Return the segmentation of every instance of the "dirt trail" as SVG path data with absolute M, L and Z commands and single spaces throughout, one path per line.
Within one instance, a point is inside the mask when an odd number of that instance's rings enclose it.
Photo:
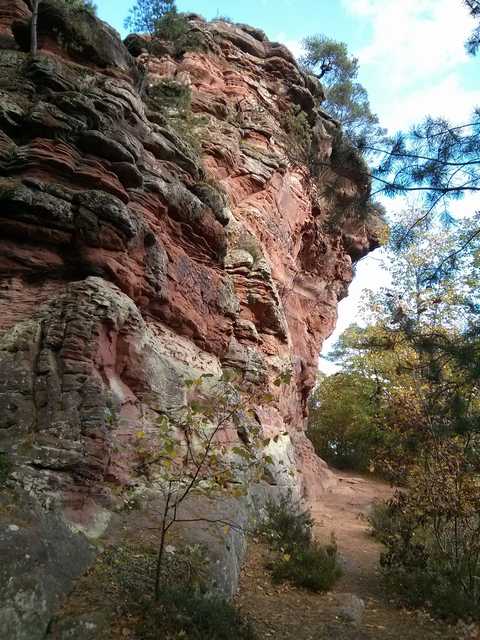
M 465 638 L 480 640 L 480 636 L 458 625 L 454 628 L 432 619 L 424 612 L 401 609 L 385 594 L 378 570 L 380 547 L 368 533 L 367 514 L 374 501 L 391 496 L 391 488 L 386 483 L 335 471 L 336 481 L 322 497 L 310 505 L 316 522 L 315 535 L 320 540 L 327 541 L 333 531 L 337 540 L 338 550 L 344 573 L 332 591 L 326 594 L 314 594 L 285 585 L 273 585 L 265 567 L 268 551 L 262 544 L 253 544 L 243 573 L 237 602 L 241 609 L 253 619 L 260 639 L 289 640 L 431 640 L 435 639 L 458 640 Z M 344 620 L 343 609 L 354 610 L 352 596 L 363 601 L 365 608 L 358 624 Z

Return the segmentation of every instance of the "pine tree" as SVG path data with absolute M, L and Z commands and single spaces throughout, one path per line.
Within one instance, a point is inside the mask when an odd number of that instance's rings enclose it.
M 175 0 L 136 0 L 136 4 L 131 8 L 128 16 L 124 22 L 124 27 L 136 32 L 145 32 L 152 36 L 157 35 L 160 24 L 165 17 L 172 17 L 177 15 L 177 9 Z
M 467 51 L 472 55 L 475 55 L 480 47 L 480 0 L 464 0 L 464 4 L 466 5 L 469 10 L 471 14 L 479 23 L 474 30 L 472 34 L 466 44 Z
M 358 60 L 354 57 L 349 55 L 346 44 L 321 35 L 306 38 L 303 43 L 305 51 L 299 62 L 307 72 L 317 77 L 325 88 L 326 98 L 322 104 L 323 108 L 342 124 L 343 130 L 354 145 L 362 151 L 368 153 L 369 146 L 383 138 L 385 132 L 379 125 L 378 117 L 371 110 L 366 89 L 359 83 L 355 81 L 358 74 Z

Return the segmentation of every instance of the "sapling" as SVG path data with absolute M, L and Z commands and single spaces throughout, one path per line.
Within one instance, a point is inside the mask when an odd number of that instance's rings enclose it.
M 167 537 L 170 530 L 177 523 L 205 522 L 221 525 L 228 529 L 243 529 L 238 524 L 221 518 L 211 518 L 204 516 L 185 518 L 180 512 L 182 506 L 191 495 L 210 497 L 222 494 L 232 497 L 241 497 L 247 493 L 247 480 L 260 480 L 266 465 L 273 463 L 273 459 L 262 451 L 271 439 L 262 439 L 260 426 L 246 407 L 271 403 L 274 397 L 259 391 L 257 387 L 242 385 L 228 372 L 215 382 L 209 373 L 185 382 L 187 402 L 173 417 L 162 413 L 157 421 L 158 445 L 140 446 L 138 451 L 144 471 L 157 481 L 163 496 L 163 507 L 158 528 L 160 535 L 157 557 L 155 583 L 155 600 L 159 598 Z M 276 386 L 290 381 L 290 374 L 283 373 L 275 381 Z M 141 443 L 146 433 L 142 430 L 136 434 Z

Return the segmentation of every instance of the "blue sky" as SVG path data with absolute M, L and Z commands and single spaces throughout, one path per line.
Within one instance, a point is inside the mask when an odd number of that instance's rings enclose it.
M 372 110 L 379 115 L 381 123 L 391 131 L 406 128 L 426 115 L 443 116 L 459 123 L 466 122 L 474 107 L 480 104 L 480 54 L 476 59 L 465 55 L 464 42 L 475 25 L 460 0 L 191 0 L 176 0 L 179 10 L 199 13 L 208 19 L 218 15 L 227 16 L 236 22 L 244 22 L 263 29 L 270 39 L 285 42 L 297 56 L 301 50 L 301 40 L 306 36 L 320 33 L 347 43 L 349 49 L 360 61 L 360 80 L 369 93 Z M 348 298 L 340 304 L 338 325 L 334 335 L 327 343 L 327 349 L 345 327 L 357 319 L 361 292 L 365 287 L 376 288 L 388 280 L 379 266 L 379 256 L 374 254 L 360 262 Z M 110 23 L 124 35 L 123 21 L 134 0 L 96 0 L 100 17 Z M 458 202 L 457 211 L 459 215 L 466 215 L 479 205 L 472 198 Z M 390 212 L 406 204 L 389 201 Z
M 179 10 L 197 12 L 208 18 L 225 15 L 239 22 L 245 22 L 264 29 L 271 39 L 285 42 L 297 54 L 303 37 L 317 33 L 322 33 L 347 43 L 349 48 L 360 60 L 360 80 L 368 90 L 373 109 L 390 129 L 403 128 L 426 113 L 462 119 L 476 102 L 480 104 L 480 84 L 478 80 L 478 59 L 469 58 L 465 53 L 463 44 L 473 25 L 467 11 L 460 0 L 243 0 L 177 0 Z M 125 35 L 123 21 L 134 0 L 97 0 L 99 15 Z

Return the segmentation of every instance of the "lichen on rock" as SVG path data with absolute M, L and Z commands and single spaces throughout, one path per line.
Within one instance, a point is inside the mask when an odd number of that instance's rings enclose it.
M 352 263 L 378 245 L 376 231 L 364 214 L 370 186 L 356 158 L 346 153 L 338 125 L 321 111 L 322 88 L 299 69 L 291 53 L 254 28 L 189 17 L 191 29 L 203 43 L 199 50 L 145 52 L 145 39 L 129 37 L 125 46 L 111 27 L 79 10 L 72 25 L 57 0 L 42 0 L 39 21 L 39 53 L 34 60 L 26 53 L 25 37 L 31 12 L 22 0 L 0 0 L 0 301 L 0 450 L 7 452 L 12 464 L 5 481 L 9 491 L 26 493 L 41 513 L 50 513 L 79 538 L 104 536 L 120 526 L 126 493 L 149 484 L 138 472 L 135 436 L 140 420 L 153 434 L 155 409 L 170 411 L 184 401 L 184 379 L 204 373 L 220 376 L 223 368 L 234 368 L 273 394 L 276 407 L 252 406 L 265 437 L 278 437 L 268 481 L 272 490 L 291 485 L 302 495 L 311 490 L 310 477 L 317 475 L 316 487 L 328 482 L 327 468 L 315 455 L 304 433 L 307 397 L 314 383 L 319 350 L 335 325 L 337 305 L 352 279 Z M 307 165 L 292 157 L 284 115 L 299 107 L 305 111 L 304 125 L 311 126 Z M 244 545 L 240 535 L 218 555 L 223 591 L 233 592 Z M 47 566 L 51 581 L 39 627 L 46 625 L 65 583 Z M 188 99 L 180 108 L 160 107 L 165 93 L 154 88 L 188 87 Z M 285 366 L 292 370 L 292 380 L 280 389 L 272 383 Z M 238 509 L 246 520 L 248 499 Z M 72 574 L 83 569 L 83 561 L 72 567 Z

